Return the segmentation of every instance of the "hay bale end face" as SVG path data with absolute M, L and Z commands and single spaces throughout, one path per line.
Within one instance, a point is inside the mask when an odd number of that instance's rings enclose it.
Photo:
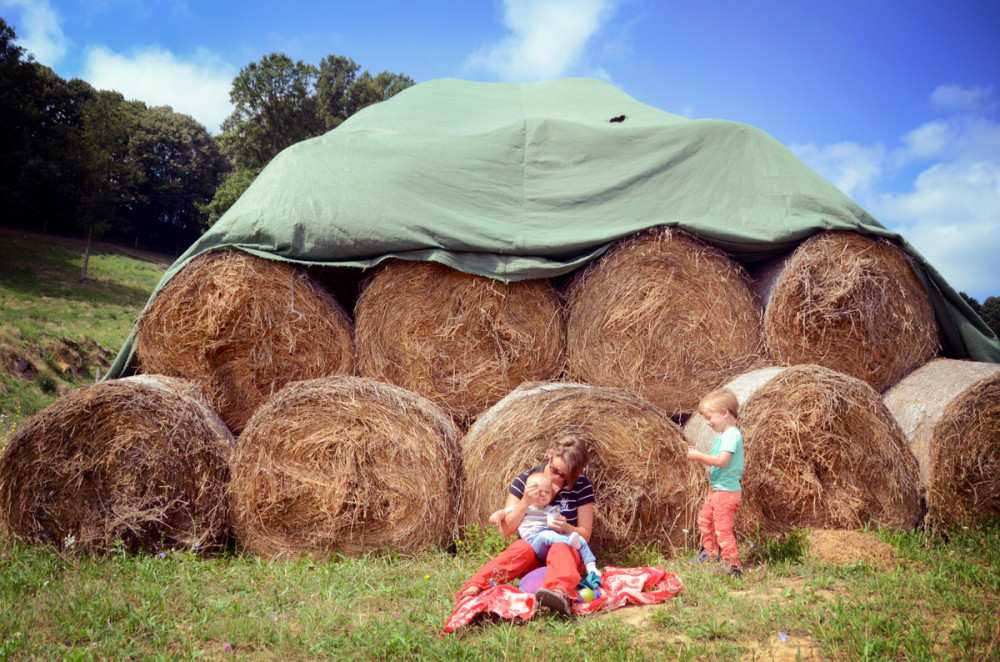
M 548 280 L 528 280 L 506 284 L 494 279 L 467 274 L 434 262 L 392 261 L 365 282 L 355 311 L 357 351 L 361 375 L 404 387 L 432 400 L 462 424 L 498 401 L 522 382 L 554 379 L 562 372 L 565 354 L 565 328 L 561 299 Z
M 450 542 L 455 534 L 459 471 L 457 430 L 452 420 L 428 400 L 398 387 L 364 378 L 343 376 L 290 383 L 258 410 L 242 434 L 232 460 L 231 510 L 236 538 L 246 550 L 264 556 L 307 553 L 328 557 L 337 553 L 357 554 L 378 550 L 414 553 Z
M 660 227 L 623 240 L 570 281 L 567 293 L 567 378 L 589 384 L 631 389 L 675 417 L 691 412 L 701 396 L 758 364 L 764 357 L 762 310 L 747 274 L 723 252 L 684 232 Z
M 238 434 L 262 401 L 289 382 L 339 374 L 353 374 L 355 367 L 353 324 L 341 305 L 311 278 L 305 269 L 288 263 L 265 259 L 239 251 L 210 252 L 196 257 L 167 284 L 141 314 L 136 330 L 136 351 L 142 372 L 181 376 L 197 382 L 230 427 Z
M 863 381 L 813 364 L 789 367 L 759 386 L 743 405 L 738 421 L 745 442 L 745 464 L 742 505 L 737 517 L 738 530 L 745 536 L 759 531 L 765 537 L 781 534 L 796 526 L 803 528 L 858 529 L 869 523 L 902 530 L 916 526 L 920 518 L 917 465 L 900 428 L 876 392 Z
M 758 286 L 766 303 L 764 324 L 767 343 L 772 359 L 784 365 L 817 364 L 863 380 L 881 393 L 934 356 L 938 349 L 938 328 L 929 298 L 917 279 L 904 251 L 887 239 L 869 237 L 849 232 L 827 232 L 816 235 L 805 241 L 777 268 L 758 278 Z
M 901 427 L 919 464 L 921 485 L 926 500 L 928 524 L 945 528 L 978 524 L 1000 516 L 1000 365 L 948 359 L 935 359 L 907 376 L 882 397 Z
M 226 541 L 229 529 L 226 496 L 229 457 L 234 443 L 231 433 L 192 382 L 162 376 L 144 375 L 78 388 L 31 418 L 16 431 L 0 458 L 0 520 L 8 532 L 25 538 L 50 543 L 60 548 L 73 539 L 77 547 L 96 552 L 109 551 L 120 540 L 126 549 L 150 551 L 177 548 L 208 550 Z
M 628 390 L 572 384 L 554 383 L 523 385 L 477 419 L 462 440 L 463 470 L 462 523 L 486 526 L 489 514 L 504 504 L 510 483 L 518 474 L 543 462 L 552 441 L 562 434 L 574 433 L 586 440 L 591 462 L 583 473 L 593 484 L 596 497 L 594 530 L 591 542 L 595 549 L 622 550 L 646 543 L 657 543 L 668 556 L 694 544 L 697 538 L 696 516 L 707 489 L 706 475 L 686 458 L 687 445 L 678 425 L 658 408 Z

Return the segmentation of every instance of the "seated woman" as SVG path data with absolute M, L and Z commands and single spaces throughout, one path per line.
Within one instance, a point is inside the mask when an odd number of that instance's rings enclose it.
M 533 470 L 540 470 L 551 480 L 554 493 L 551 503 L 559 506 L 561 514 L 548 525 L 552 530 L 568 535 L 575 532 L 589 543 L 593 528 L 595 495 L 589 479 L 581 475 L 589 460 L 585 444 L 577 435 L 564 435 L 554 440 L 547 452 L 547 462 L 517 476 L 511 484 L 505 507 L 491 514 L 490 522 L 498 525 L 505 538 L 515 532 L 535 494 L 536 487 L 532 484 L 525 495 L 526 479 Z M 577 597 L 576 588 L 584 571 L 579 552 L 566 543 L 555 543 L 549 549 L 545 562 L 547 569 L 542 585 L 535 594 L 537 604 L 570 616 L 570 601 Z M 457 597 L 456 603 L 460 604 L 491 586 L 490 582 L 505 583 L 520 578 L 539 566 L 535 551 L 527 541 L 518 538 L 503 552 L 483 566 L 465 583 Z

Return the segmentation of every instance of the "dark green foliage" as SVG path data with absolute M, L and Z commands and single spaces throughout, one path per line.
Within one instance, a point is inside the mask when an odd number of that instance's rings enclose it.
M 983 320 L 990 328 L 994 334 L 1000 337 L 1000 296 L 990 296 L 985 299 L 979 312 L 980 316 Z

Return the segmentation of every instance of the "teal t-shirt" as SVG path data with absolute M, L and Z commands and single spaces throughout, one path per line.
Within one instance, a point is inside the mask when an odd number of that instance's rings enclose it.
M 741 490 L 740 481 L 742 477 L 744 466 L 744 455 L 742 434 L 738 428 L 734 427 L 725 430 L 715 438 L 710 455 L 716 455 L 723 451 L 728 451 L 732 453 L 729 463 L 726 467 L 710 467 L 710 478 L 712 489 L 717 490 L 733 492 Z

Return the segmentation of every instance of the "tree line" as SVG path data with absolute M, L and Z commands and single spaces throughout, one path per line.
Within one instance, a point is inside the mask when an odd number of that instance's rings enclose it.
M 373 75 L 348 57 L 328 55 L 316 67 L 274 52 L 243 68 L 233 81 L 229 97 L 235 108 L 216 137 L 191 117 L 166 106 L 151 107 L 112 91 L 98 90 L 81 79 L 64 80 L 18 45 L 15 29 L 0 16 L 0 214 L 3 224 L 66 235 L 85 235 L 89 241 L 107 237 L 177 254 L 217 221 L 277 153 L 292 144 L 327 132 L 367 105 L 383 101 L 415 83 L 408 76 L 386 72 Z
M 962 297 L 976 313 L 990 328 L 999 339 L 1000 337 L 1000 296 L 989 296 L 981 303 L 976 299 L 968 295 L 964 292 L 958 292 Z

